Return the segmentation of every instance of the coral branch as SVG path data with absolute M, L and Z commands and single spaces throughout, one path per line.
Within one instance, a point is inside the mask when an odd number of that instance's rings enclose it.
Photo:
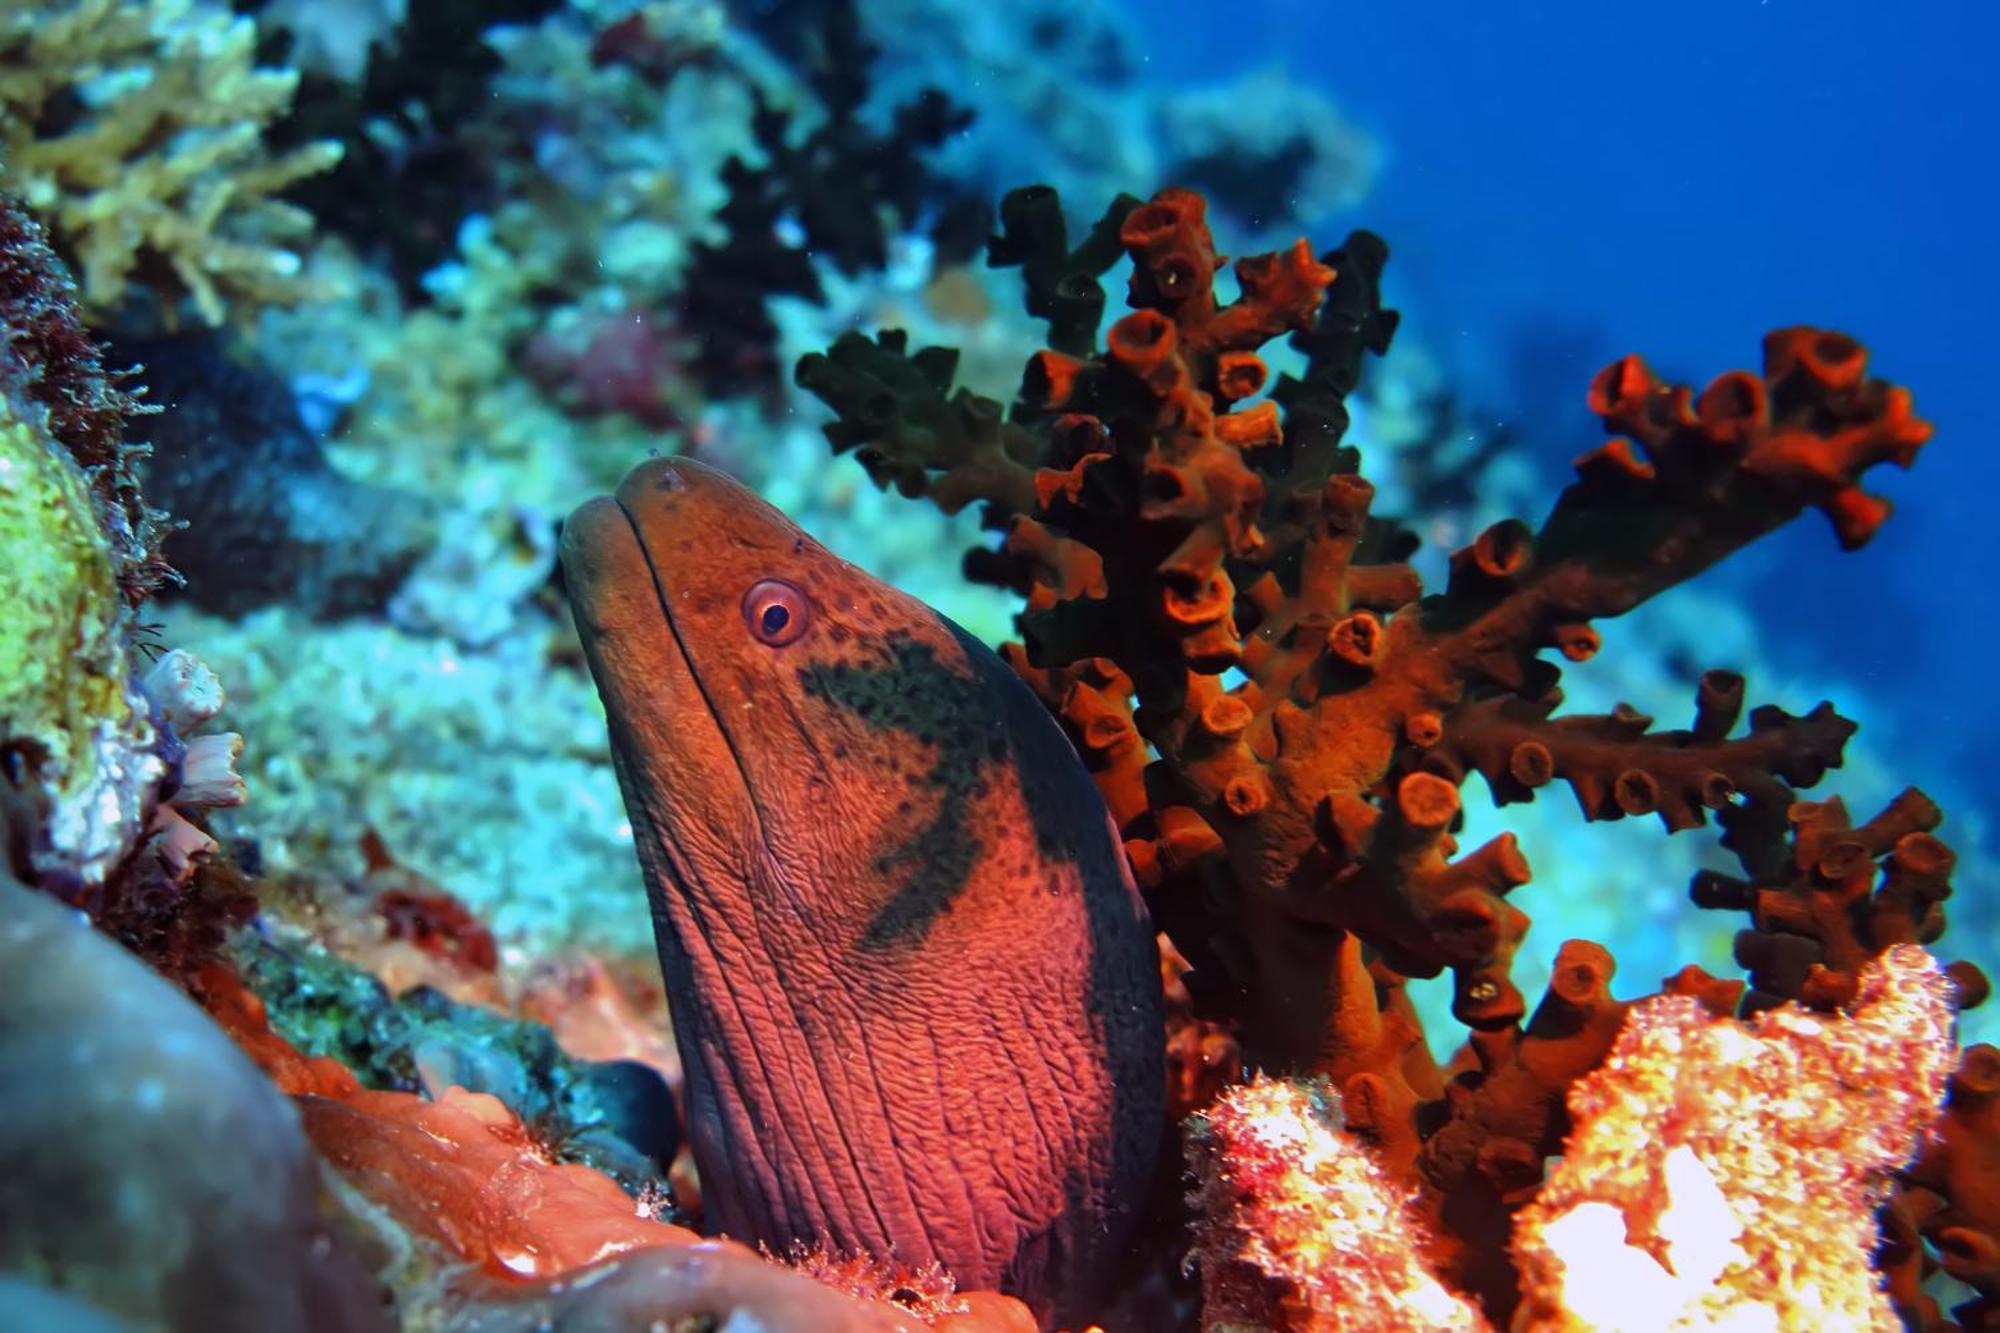
M 1943 933 L 1954 853 L 1932 834 L 1943 816 L 1936 806 L 1917 789 L 1908 789 L 1868 823 L 1855 827 L 1838 796 L 1824 802 L 1797 801 L 1775 812 L 1748 805 L 1725 816 L 1730 844 L 1752 878 L 1745 880 L 1708 870 L 1695 876 L 1690 893 L 1698 906 L 1749 912 L 1753 925 L 1736 937 L 1735 957 L 1751 976 L 1750 1004 L 1761 1006 L 1792 998 L 1822 1009 L 1847 1005 L 1855 994 L 1861 970 L 1872 957 L 1895 944 L 1933 944 Z M 1990 989 L 1982 971 L 1967 962 L 1951 966 L 1963 1008 L 1979 1003 Z
M 1604 716 L 1549 716 L 1561 701 L 1557 694 L 1534 700 L 1506 694 L 1467 702 L 1447 715 L 1441 740 L 1422 754 L 1423 768 L 1461 781 L 1467 770 L 1479 771 L 1499 804 L 1531 799 L 1535 790 L 1557 779 L 1569 784 L 1586 818 L 1598 820 L 1657 814 L 1670 832 L 1702 826 L 1707 812 L 1731 809 L 1738 800 L 1781 810 L 1792 800 L 1792 788 L 1814 786 L 1839 759 L 1856 726 L 1823 703 L 1802 718 L 1768 706 L 1752 711 L 1748 736 L 1727 738 L 1742 704 L 1743 681 L 1732 673 L 1711 671 L 1701 680 L 1695 725 L 1689 730 L 1652 731 L 1652 719 L 1626 708 Z
M 841 417 L 823 428 L 836 453 L 852 450 L 878 486 L 893 487 L 906 496 L 930 495 L 946 513 L 955 513 L 973 500 L 988 500 L 1017 512 L 1033 508 L 1035 491 L 1031 470 L 1013 455 L 1034 443 L 1020 428 L 1002 420 L 998 404 L 962 388 L 947 396 L 956 367 L 957 353 L 934 347 L 907 356 L 905 336 L 892 330 L 872 339 L 857 333 L 844 334 L 826 353 L 808 356 L 797 366 L 796 382 L 837 409 Z
M 1591 387 L 1590 405 L 1619 436 L 1577 460 L 1578 481 L 1565 490 L 1544 526 L 1532 536 L 1518 524 L 1498 525 L 1455 556 L 1448 592 L 1425 607 L 1424 622 L 1458 671 L 1517 689 L 1538 649 L 1572 644 L 1588 620 L 1622 613 L 1815 506 L 1828 514 L 1845 549 L 1863 545 L 1889 513 L 1887 504 L 1859 490 L 1861 474 L 1879 462 L 1908 466 L 1931 433 L 1931 424 L 1914 416 L 1909 391 L 1866 376 L 1867 355 L 1857 342 L 1835 333 L 1796 327 L 1766 336 L 1764 378 L 1738 371 L 1718 377 L 1700 394 L 1659 381 L 1638 357 L 1628 357 L 1601 372 Z
M 1099 278 L 1123 253 L 1119 238 L 1125 220 L 1141 203 L 1129 194 L 1116 198 L 1083 241 L 1073 248 L 1068 245 L 1067 226 L 1057 194 L 1047 187 L 1036 186 L 1010 192 L 1000 211 L 1001 232 L 990 243 L 989 264 L 1021 266 L 1027 312 L 1049 323 L 1049 347 L 1066 357 L 1083 358 L 1093 354 L 1106 298 Z

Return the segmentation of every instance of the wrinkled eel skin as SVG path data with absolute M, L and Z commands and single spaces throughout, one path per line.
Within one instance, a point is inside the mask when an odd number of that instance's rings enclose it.
M 652 459 L 568 520 L 562 550 L 567 589 L 609 722 L 611 746 L 646 881 L 686 1079 L 689 1131 L 711 1228 L 782 1252 L 795 1241 L 917 1265 L 941 1262 L 964 1288 L 1000 1289 L 1025 1299 L 1044 1323 L 1082 1323 L 1123 1246 L 1153 1164 L 1162 1124 L 1163 1046 L 1157 963 L 1148 919 L 1094 786 L 1056 725 L 1013 671 L 947 619 L 829 553 L 753 494 L 715 470 L 683 459 Z M 763 621 L 773 580 L 800 615 L 779 616 L 797 639 L 774 645 Z

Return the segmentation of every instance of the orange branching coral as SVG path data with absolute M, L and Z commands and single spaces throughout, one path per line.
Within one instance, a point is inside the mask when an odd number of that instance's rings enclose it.
M 1562 780 L 1592 820 L 1656 814 L 1669 832 L 1717 821 L 1746 878 L 1706 874 L 1694 886 L 1697 903 L 1751 913 L 1738 947 L 1751 990 L 1689 970 L 1668 985 L 1713 1012 L 1797 1000 L 1828 1013 L 1854 1001 L 1862 969 L 1885 947 L 1937 939 L 1952 866 L 1930 801 L 1914 791 L 1859 828 L 1837 803 L 1796 800 L 1838 762 L 1854 725 L 1825 704 L 1801 716 L 1746 704 L 1742 678 L 1724 670 L 1703 677 L 1688 728 L 1664 728 L 1632 710 L 1563 716 L 1559 661 L 1584 662 L 1599 649 L 1595 620 L 1624 613 L 1814 507 L 1849 549 L 1870 539 L 1889 511 L 1862 483 L 1876 464 L 1910 465 L 1931 432 L 1904 389 L 1869 376 L 1865 350 L 1844 334 L 1792 327 L 1765 338 L 1762 374 L 1728 372 L 1700 391 L 1663 382 L 1633 356 L 1603 370 L 1588 395 L 1612 439 L 1577 460 L 1577 476 L 1539 527 L 1502 521 L 1452 556 L 1447 587 L 1427 597 L 1408 560 L 1417 539 L 1377 513 L 1346 430 L 1345 397 L 1398 324 L 1379 299 L 1387 247 L 1364 231 L 1319 257 L 1305 247 L 1236 261 L 1237 300 L 1217 303 L 1219 265 L 1198 195 L 1167 189 L 1145 204 L 1122 197 L 1074 248 L 1052 192 L 1010 195 L 991 259 L 1022 266 L 1030 311 L 1048 320 L 1050 347 L 1031 358 L 1011 408 L 951 386 L 955 354 L 852 333 L 798 365 L 797 379 L 838 414 L 825 433 L 879 482 L 954 510 L 978 499 L 1005 542 L 967 555 L 968 576 L 1014 589 L 1027 601 L 1008 659 L 1066 725 L 1118 825 L 1156 921 L 1192 966 L 1182 980 L 1198 1014 L 1230 1025 L 1250 1066 L 1327 1075 L 1386 1169 L 1416 1189 L 1442 1273 L 1504 1322 L 1516 1298 L 1504 1238 L 1570 1126 L 1565 1094 L 1609 1053 L 1629 1006 L 1611 997 L 1612 958 L 1595 944 L 1569 943 L 1534 1016 L 1509 973 L 1528 920 L 1512 899 L 1530 871 L 1512 836 L 1459 848 L 1460 788 L 1475 771 L 1503 805 Z M 1470 1047 L 1448 1076 L 1431 1061 L 1403 983 L 1448 972 Z M 1099 336 L 1103 275 L 1122 249 L 1133 265 L 1127 313 Z M 1260 346 L 1286 333 L 1306 369 L 1271 384 Z M 1985 980 L 1963 964 L 1952 969 L 1961 1005 L 1983 998 Z
M 1134 263 L 1130 314 L 1111 325 L 1102 355 L 1044 351 L 1029 363 L 1020 403 L 997 445 L 968 450 L 961 435 L 903 428 L 936 412 L 949 359 L 853 335 L 800 365 L 800 380 L 843 414 L 828 434 L 903 488 L 984 494 L 1008 526 L 998 575 L 1028 594 L 1021 664 L 1092 756 L 1164 923 L 1212 991 L 1233 991 L 1257 1057 L 1274 1066 L 1326 1068 L 1340 1060 L 1330 975 L 1340 932 L 1356 931 L 1402 975 L 1455 974 L 1458 1017 L 1480 1031 L 1511 1027 L 1525 1012 L 1507 967 L 1527 919 L 1505 901 L 1529 870 L 1508 838 L 1452 859 L 1457 784 L 1477 767 L 1507 800 L 1563 777 L 1597 818 L 1657 812 L 1675 829 L 1738 801 L 1780 807 L 1833 763 L 1852 726 L 1825 709 L 1803 720 L 1759 709 L 1748 738 L 1728 738 L 1741 700 L 1727 677 L 1712 677 L 1691 732 L 1655 732 L 1637 715 L 1549 720 L 1561 697 L 1544 649 L 1581 661 L 1596 649 L 1590 619 L 1624 611 L 1817 503 L 1835 515 L 1845 542 L 1862 541 L 1883 512 L 1854 488 L 1875 461 L 1908 462 L 1928 432 L 1903 391 L 1867 378 L 1860 347 L 1837 335 L 1790 329 L 1766 341 L 1767 379 L 1732 373 L 1701 395 L 1660 384 L 1633 358 L 1600 375 L 1592 401 L 1622 438 L 1589 455 L 1541 531 L 1503 522 L 1456 555 L 1445 594 L 1422 600 L 1404 536 L 1368 513 L 1372 492 L 1336 441 L 1362 350 L 1384 346 L 1394 320 L 1372 298 L 1385 250 L 1364 232 L 1320 263 L 1303 249 L 1238 261 L 1239 300 L 1218 309 L 1212 285 L 1218 263 L 1197 196 L 1170 190 L 1124 216 L 1118 233 Z M 1280 383 L 1268 398 L 1258 345 L 1289 330 L 1315 358 L 1305 380 Z M 950 403 L 959 419 L 1000 416 L 961 391 Z M 1350 274 L 1322 328 L 1314 324 L 1336 271 Z
M 2000 1049 L 1982 1044 L 1966 1049 L 1951 1079 L 1944 1114 L 1917 1158 L 1901 1175 L 1902 1188 L 1883 1213 L 1886 1242 L 1879 1258 L 1892 1295 L 1911 1326 L 1929 1331 L 1992 1328 L 2000 1317 Z M 1956 1323 L 1944 1318 L 1936 1300 L 1922 1288 L 1923 1280 L 1939 1269 L 1971 1288 L 1977 1297 L 1952 1310 Z
M 1188 1159 L 1197 1183 L 1190 1200 L 1197 1217 L 1192 1262 L 1202 1276 L 1204 1328 L 1397 1333 L 1419 1330 L 1472 1330 L 1487 1327 L 1477 1309 L 1445 1287 L 1425 1265 L 1423 1230 L 1410 1208 L 1406 1190 L 1381 1170 L 1366 1147 L 1343 1130 L 1334 1094 L 1322 1078 L 1302 1081 L 1259 1079 L 1232 1088 L 1189 1124 Z
M 1861 969 L 1877 952 L 1894 944 L 1935 942 L 1944 930 L 1943 902 L 1949 895 L 1954 853 L 1932 833 L 1943 817 L 1937 806 L 1919 791 L 1908 788 L 1873 819 L 1856 827 L 1839 797 L 1822 802 L 1798 801 L 1776 814 L 1735 820 L 1729 840 L 1753 876 L 1749 881 L 1709 871 L 1697 876 L 1692 893 L 1702 906 L 1749 911 L 1754 927 L 1737 936 L 1735 958 L 1750 972 L 1753 1005 L 1796 999 L 1826 1010 L 1852 1001 Z M 1962 1008 L 1981 1002 L 1988 982 L 1977 968 L 1958 963 L 1951 968 Z
M 1787 1004 L 1745 1021 L 1714 1016 L 1691 998 L 1660 996 L 1637 1007 L 1601 1068 L 1576 1082 L 1568 1098 L 1576 1127 L 1557 1166 L 1519 1218 L 1515 1242 L 1523 1276 L 1524 1328 L 1662 1330 L 1724 1326 L 1781 1330 L 1900 1327 L 1871 1259 L 1877 1240 L 1875 1209 L 1935 1115 L 1954 1061 L 1951 984 L 1920 946 L 1899 945 L 1862 967 L 1849 1013 L 1838 1019 Z

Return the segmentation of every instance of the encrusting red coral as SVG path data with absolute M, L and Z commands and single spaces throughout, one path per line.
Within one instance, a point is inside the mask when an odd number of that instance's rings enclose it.
M 435 1102 L 411 1093 L 369 1091 L 338 1061 L 303 1056 L 269 1027 L 263 1004 L 226 965 L 211 962 L 192 979 L 191 991 L 214 1019 L 297 1105 L 311 1143 L 352 1189 L 431 1251 L 440 1267 L 462 1271 L 451 1284 L 463 1327 L 531 1327 L 559 1311 L 569 1318 L 667 1321 L 700 1316 L 725 1319 L 740 1312 L 762 1328 L 888 1333 L 929 1328 L 951 1333 L 1025 1333 L 1035 1325 L 1020 1303 L 987 1292 L 956 1296 L 944 1274 L 924 1274 L 921 1281 L 820 1257 L 793 1270 L 732 1242 L 705 1240 L 689 1229 L 655 1220 L 608 1177 L 588 1167 L 556 1162 L 521 1121 L 494 1097 L 451 1087 Z M 863 1270 L 884 1279 L 880 1284 L 856 1285 Z
M 1010 195 L 991 260 L 1022 266 L 1029 311 L 1049 321 L 1049 348 L 1031 357 L 1012 408 L 952 386 L 956 353 L 853 332 L 798 365 L 797 380 L 836 411 L 825 433 L 878 481 L 953 511 L 979 500 L 1005 543 L 967 554 L 967 575 L 1014 589 L 1027 603 L 1008 659 L 1061 719 L 1097 780 L 1158 923 L 1192 967 L 1182 979 L 1198 1013 L 1230 1024 L 1253 1068 L 1324 1075 L 1392 1178 L 1413 1189 L 1441 1276 L 1504 1323 L 1518 1298 L 1504 1238 L 1571 1126 L 1565 1095 L 1610 1053 L 1631 1006 L 1611 997 L 1612 958 L 1597 945 L 1571 941 L 1533 1018 L 1509 971 L 1528 920 L 1510 899 L 1531 874 L 1511 835 L 1459 849 L 1460 786 L 1476 771 L 1503 805 L 1561 779 L 1592 820 L 1656 814 L 1670 832 L 1717 820 L 1748 878 L 1700 877 L 1695 901 L 1752 915 L 1737 947 L 1751 990 L 1688 970 L 1667 985 L 1713 1012 L 1796 999 L 1828 1013 L 1855 1000 L 1862 969 L 1886 947 L 1937 940 L 1952 866 L 1930 801 L 1913 791 L 1858 829 L 1838 803 L 1796 799 L 1839 761 L 1854 725 L 1825 704 L 1802 716 L 1745 704 L 1742 678 L 1721 670 L 1702 677 L 1690 727 L 1668 730 L 1632 710 L 1564 717 L 1556 658 L 1582 663 L 1600 647 L 1593 620 L 1623 613 L 1814 507 L 1848 549 L 1868 541 L 1889 511 L 1861 482 L 1876 463 L 1909 466 L 1931 433 L 1904 389 L 1870 377 L 1862 346 L 1837 332 L 1792 327 L 1765 338 L 1763 373 L 1729 372 L 1700 392 L 1661 381 L 1635 356 L 1604 369 L 1588 394 L 1612 439 L 1577 460 L 1577 475 L 1540 527 L 1502 521 L 1451 557 L 1448 586 L 1428 597 L 1408 562 L 1416 538 L 1371 511 L 1374 493 L 1341 436 L 1365 355 L 1385 351 L 1398 319 L 1379 302 L 1386 246 L 1364 231 L 1317 259 L 1305 246 L 1236 262 L 1237 300 L 1216 303 L 1217 256 L 1198 196 L 1179 190 L 1119 201 L 1074 249 L 1051 190 Z M 1403 982 L 1448 971 L 1470 1047 L 1450 1072 L 1433 1064 Z M 1098 337 L 1104 273 L 1121 251 L 1132 260 L 1128 313 Z M 1270 384 L 1260 345 L 1286 333 L 1306 369 Z M 1984 977 L 1954 965 L 1960 1005 L 1984 998 Z M 1983 1188 L 1963 1169 L 1938 1176 L 1954 1196 Z

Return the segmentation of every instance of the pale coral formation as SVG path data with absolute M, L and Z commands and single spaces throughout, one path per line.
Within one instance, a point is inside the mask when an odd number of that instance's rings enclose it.
M 1843 1018 L 1783 1005 L 1746 1022 L 1715 1016 L 1693 997 L 1664 996 L 1635 1007 L 1604 1065 L 1572 1087 L 1568 1103 L 1576 1125 L 1560 1163 L 1518 1220 L 1514 1249 L 1521 1265 L 1527 1326 L 1539 1329 L 1895 1329 L 1902 1326 L 1869 1259 L 1879 1241 L 1875 1208 L 1935 1117 L 1955 1062 L 1951 982 L 1918 945 L 1898 945 L 1862 970 L 1857 1000 Z
M 1663 995 L 1634 1006 L 1604 1064 L 1572 1085 L 1567 1104 L 1575 1124 L 1560 1161 L 1517 1217 L 1514 1241 L 1524 1297 L 1511 1325 L 1524 1333 L 1661 1333 L 1697 1329 L 1789 1331 L 1902 1327 L 1872 1258 L 1879 1242 L 1876 1210 L 1936 1119 L 1957 1056 L 1952 1034 L 1953 981 L 1921 947 L 1901 944 L 1865 967 L 1852 1009 L 1836 1017 L 1785 1004 L 1746 1021 L 1720 1015 L 1695 995 Z M 1202 1276 L 1204 1328 L 1279 1330 L 1485 1328 L 1484 1316 L 1435 1277 L 1436 1246 L 1405 1191 L 1346 1127 L 1327 1081 L 1258 1079 L 1230 1090 L 1191 1124 L 1189 1159 L 1197 1177 L 1194 1264 Z
M 1408 1195 L 1342 1125 L 1337 1099 L 1326 1079 L 1259 1079 L 1230 1089 L 1191 1122 L 1187 1153 L 1198 1184 L 1190 1197 L 1197 1217 L 1192 1263 L 1203 1279 L 1203 1329 L 1386 1333 L 1480 1329 L 1487 1326 L 1476 1306 L 1445 1287 L 1424 1262 L 1422 1232 Z
M 183 888 L 194 874 L 197 858 L 214 855 L 219 844 L 193 820 L 212 810 L 243 805 L 248 786 L 234 767 L 244 748 L 240 733 L 221 731 L 196 734 L 221 712 L 226 698 L 216 675 L 184 648 L 162 655 L 144 677 L 143 690 L 155 713 L 167 724 L 173 737 L 172 758 L 165 797 L 153 812 L 150 828 L 152 846 L 169 880 Z
M 311 216 L 277 197 L 287 186 L 338 161 L 338 144 L 314 142 L 274 156 L 263 143 L 262 130 L 290 106 L 298 74 L 255 64 L 256 33 L 251 21 L 205 0 L 0 0 L 0 180 L 41 217 L 79 272 L 85 304 L 96 312 L 116 306 L 134 283 L 188 298 L 206 323 L 222 324 L 232 304 L 288 303 L 304 295 L 298 246 L 312 232 Z

